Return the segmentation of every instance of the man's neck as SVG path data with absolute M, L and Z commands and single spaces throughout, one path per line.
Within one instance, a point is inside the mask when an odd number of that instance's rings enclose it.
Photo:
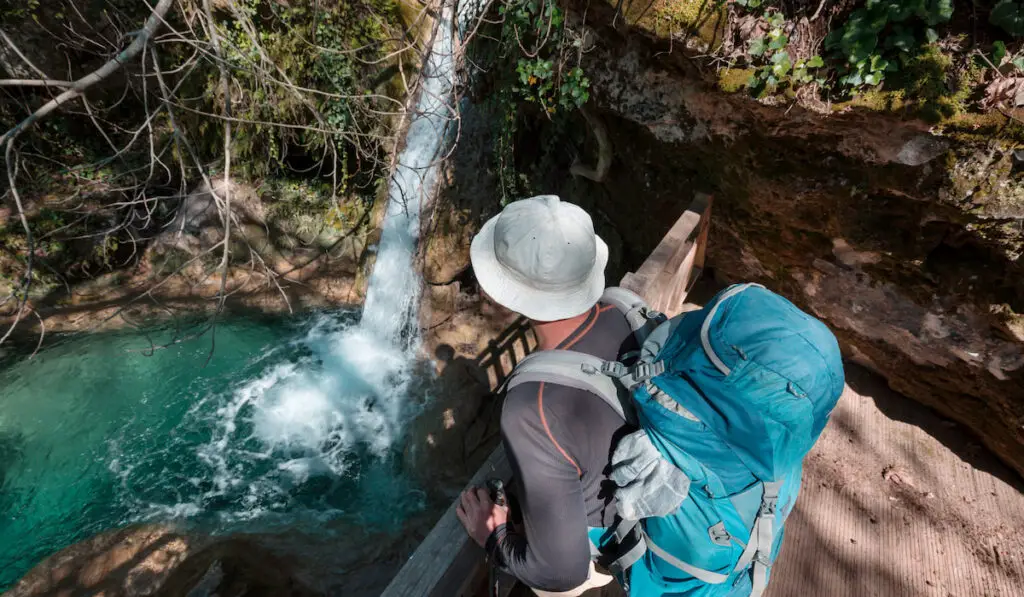
M 587 312 L 572 318 L 549 322 L 531 321 L 535 333 L 538 339 L 538 347 L 542 350 L 549 350 L 557 348 L 564 341 L 577 329 L 582 325 L 589 315 L 590 309 Z

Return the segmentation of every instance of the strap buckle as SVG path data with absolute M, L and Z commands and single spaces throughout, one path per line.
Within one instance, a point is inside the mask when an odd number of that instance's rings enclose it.
M 665 371 L 665 365 L 663 361 L 658 361 L 654 363 L 639 363 L 633 367 L 631 374 L 634 379 L 638 382 L 646 381 L 661 374 Z
M 629 367 L 617 361 L 608 361 L 601 364 L 601 373 L 617 379 L 622 386 L 631 391 L 638 386 L 665 372 L 665 363 L 662 361 L 651 363 L 642 362 Z
M 708 529 L 711 541 L 716 544 L 722 546 L 729 546 L 733 539 L 731 534 L 726 529 L 723 522 L 719 522 Z
M 759 510 L 759 515 L 771 516 L 776 514 L 778 503 L 778 496 L 768 496 L 763 498 Z
M 619 378 L 629 374 L 629 369 L 622 363 L 614 361 L 608 361 L 601 364 L 601 373 L 612 377 Z

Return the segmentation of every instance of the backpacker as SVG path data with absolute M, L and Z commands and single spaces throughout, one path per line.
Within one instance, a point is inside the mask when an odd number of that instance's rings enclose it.
M 639 296 L 620 288 L 609 288 L 601 301 L 616 305 L 626 317 L 643 348 L 625 362 L 609 362 L 581 353 L 557 350 L 537 352 L 523 360 L 508 379 L 508 387 L 531 381 L 545 381 L 580 388 L 600 396 L 640 429 L 620 442 L 613 460 L 619 510 L 625 520 L 609 531 L 608 542 L 616 543 L 616 560 L 604 563 L 615 573 L 629 568 L 629 594 L 644 597 L 666 594 L 702 597 L 761 595 L 767 586 L 770 569 L 781 546 L 784 524 L 799 493 L 803 459 L 819 436 L 844 388 L 842 360 L 836 339 L 824 324 L 758 284 L 741 284 L 723 290 L 705 308 L 669 319 L 649 309 Z

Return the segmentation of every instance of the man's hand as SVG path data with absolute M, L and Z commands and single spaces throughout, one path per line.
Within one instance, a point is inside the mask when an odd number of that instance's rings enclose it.
M 493 531 L 507 521 L 507 508 L 499 506 L 493 503 L 486 489 L 477 487 L 468 489 L 462 493 L 460 502 L 457 506 L 457 515 L 470 537 L 483 548 L 488 538 Z

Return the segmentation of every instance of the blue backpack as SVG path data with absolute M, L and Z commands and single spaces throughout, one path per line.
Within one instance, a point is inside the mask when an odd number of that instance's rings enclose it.
M 760 596 L 768 585 L 770 569 L 781 547 L 785 522 L 801 489 L 802 461 L 820 435 L 845 386 L 839 343 L 825 325 L 782 297 L 754 283 L 725 288 L 704 308 L 667 320 L 636 295 L 621 288 L 608 288 L 602 300 L 621 309 L 643 348 L 638 353 L 612 364 L 582 353 L 558 350 L 537 352 L 523 360 L 508 379 L 508 387 L 532 381 L 547 381 L 591 391 L 640 429 L 620 442 L 613 459 L 613 478 L 620 487 L 616 497 L 623 520 L 612 529 L 595 529 L 591 538 L 613 557 L 602 562 L 637 596 L 677 595 L 691 597 Z

